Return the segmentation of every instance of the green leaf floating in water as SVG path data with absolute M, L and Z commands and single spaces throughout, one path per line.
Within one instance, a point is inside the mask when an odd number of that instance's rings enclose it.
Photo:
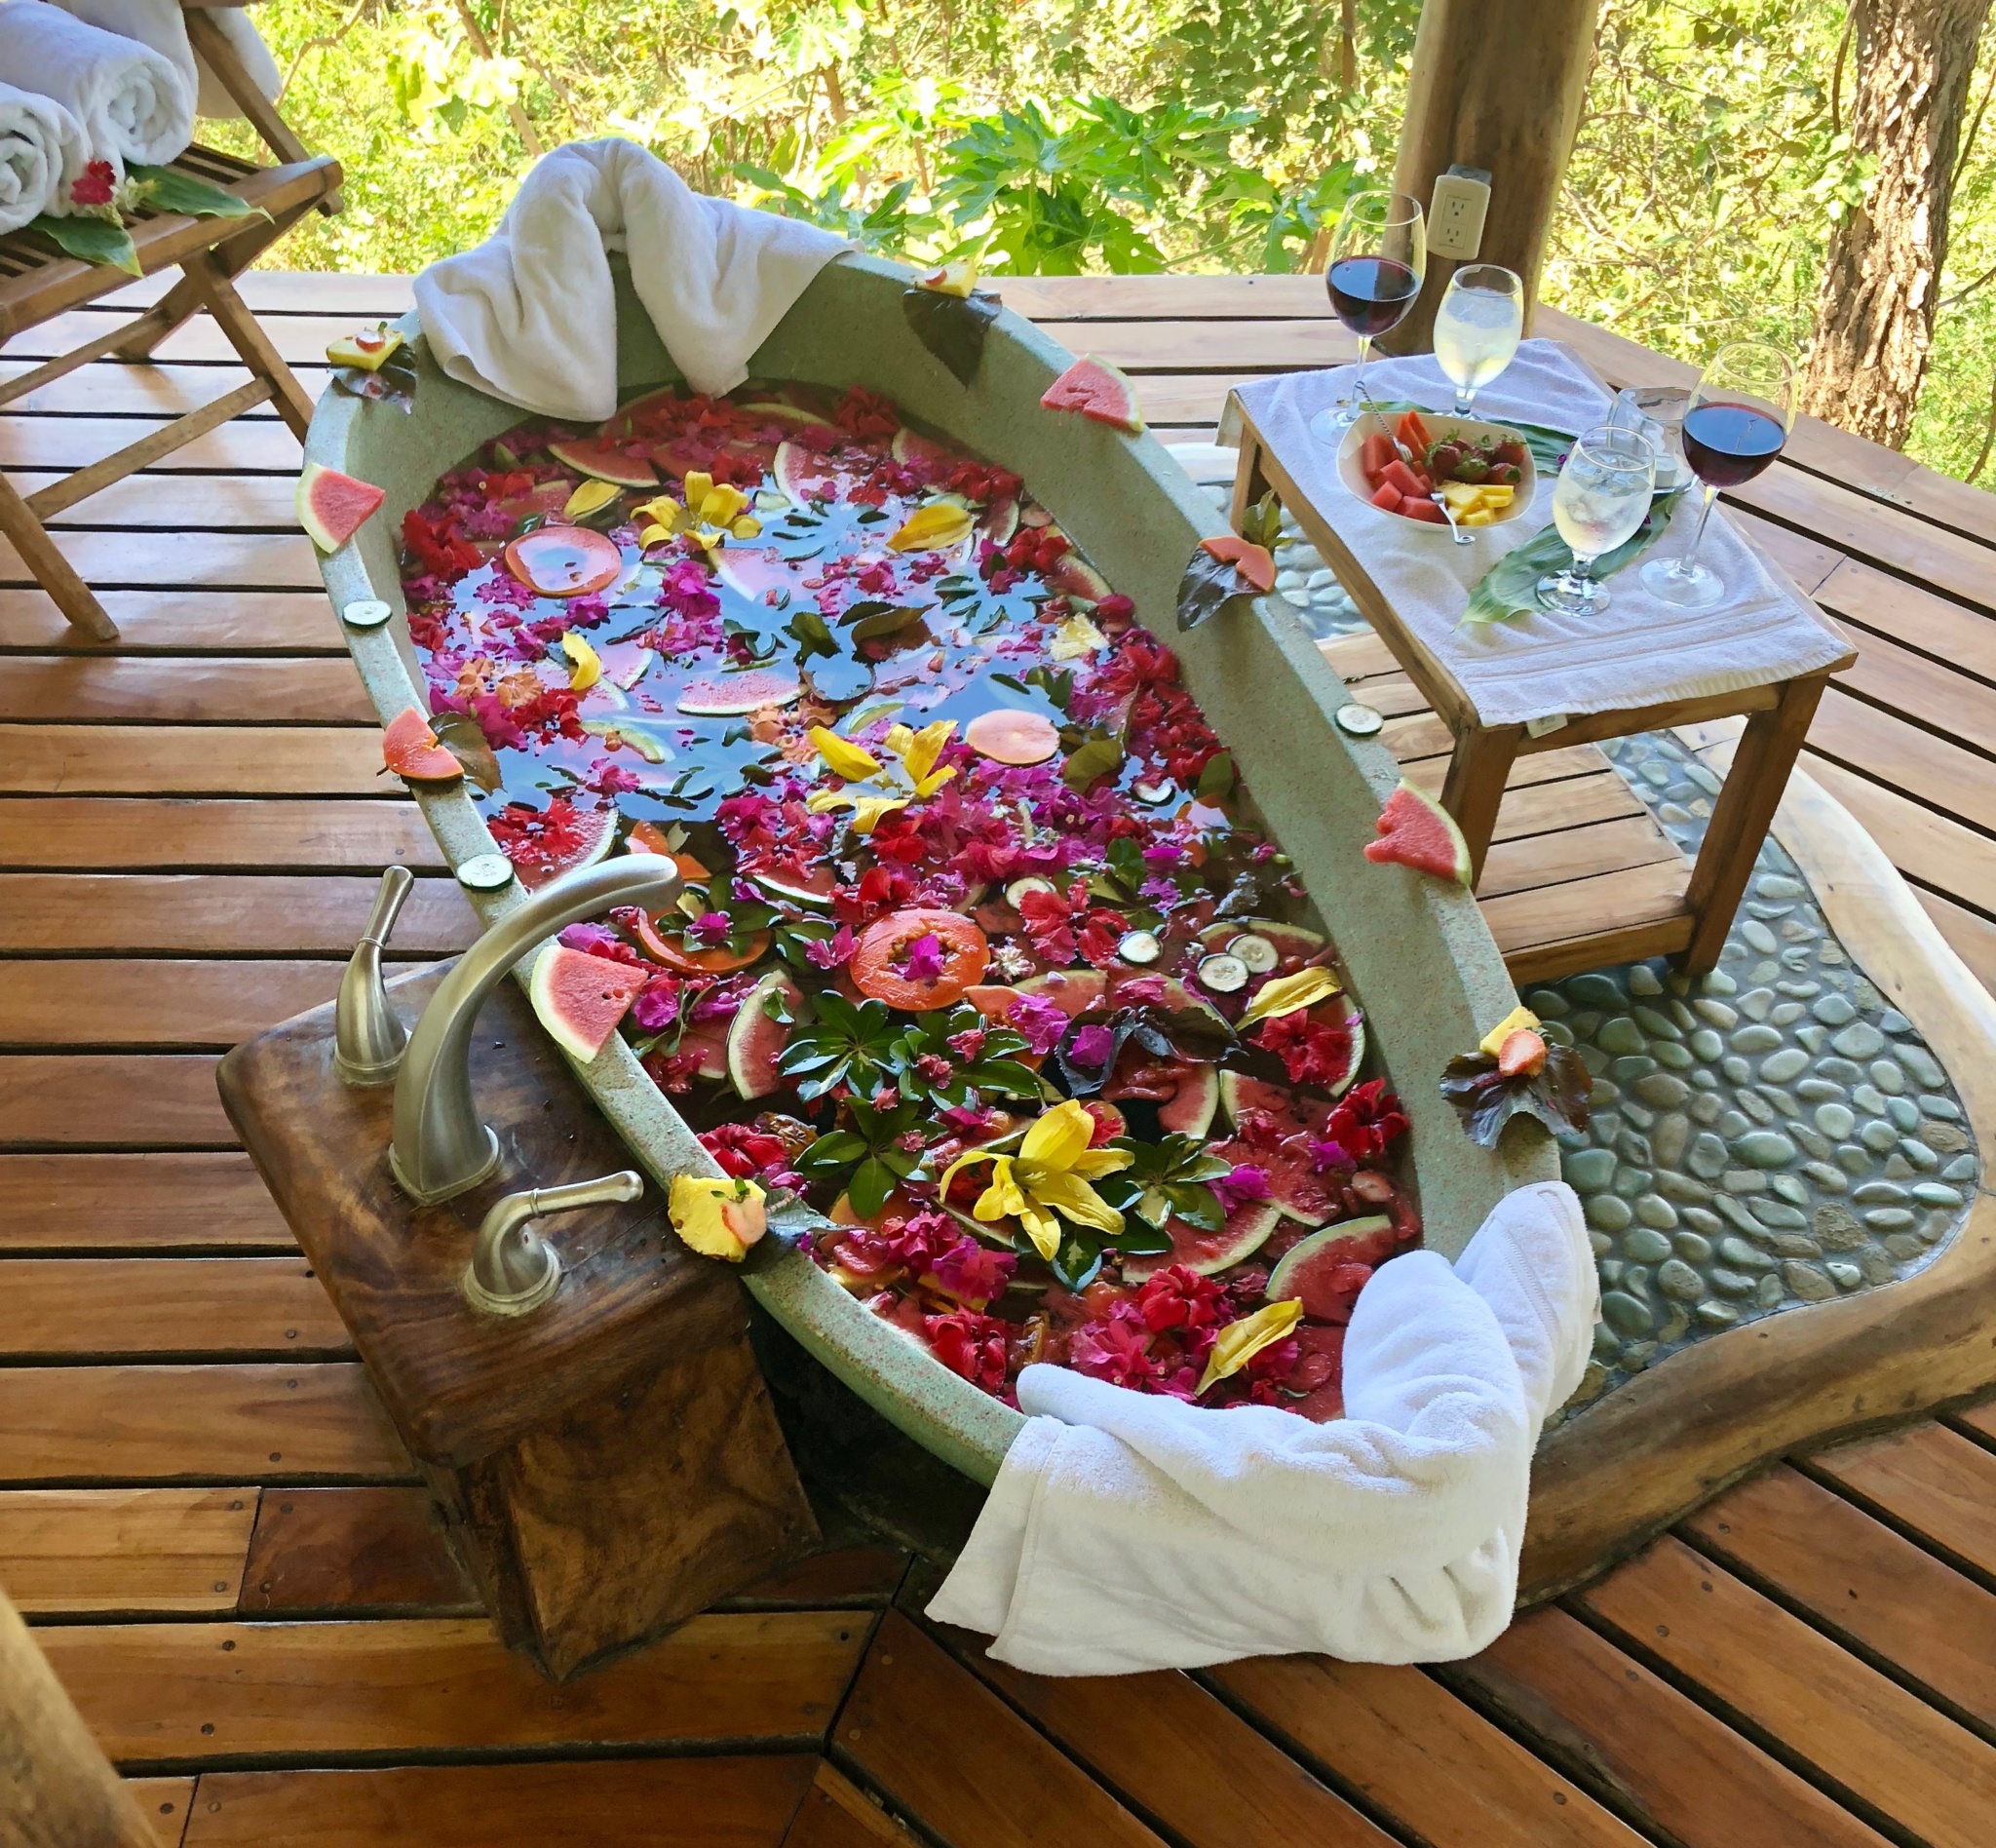
M 1551 525 L 1504 556 L 1471 591 L 1462 622 L 1478 624 L 1500 621 L 1539 608 L 1534 589 L 1542 577 L 1571 565 L 1574 555 Z M 1665 533 L 1682 488 L 1656 496 L 1644 524 L 1628 542 L 1595 559 L 1592 575 L 1603 580 L 1641 557 Z

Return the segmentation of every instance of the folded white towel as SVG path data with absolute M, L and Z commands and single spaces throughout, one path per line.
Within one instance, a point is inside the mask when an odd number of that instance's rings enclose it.
M 87 158 L 85 136 L 73 114 L 50 98 L 0 82 L 0 236 L 19 228 L 44 212 L 66 215 L 68 184 L 82 173 Z
M 697 391 L 727 392 L 747 377 L 747 362 L 824 265 L 848 245 L 814 227 L 694 193 L 662 162 L 631 141 L 604 139 L 566 145 L 548 154 L 527 174 L 493 236 L 478 248 L 433 264 L 415 279 L 415 299 L 432 351 L 449 375 L 530 410 L 578 421 L 605 419 L 617 404 L 615 302 L 607 252 L 625 250 L 634 288 L 670 355 Z
M 218 119 L 240 118 L 242 110 L 204 61 L 192 52 L 180 0 L 53 0 L 56 5 L 99 29 L 135 40 L 164 56 L 178 71 L 200 116 Z M 246 72 L 262 95 L 274 100 L 283 89 L 283 78 L 266 46 L 243 8 L 205 8 L 206 16 L 229 39 Z
M 1204 1665 L 1256 1654 L 1322 1651 L 1344 1659 L 1397 1663 L 1457 1659 L 1480 1650 L 1509 1624 L 1515 1598 L 1532 1450 L 1544 1417 L 1577 1386 L 1596 1318 L 1597 1283 L 1578 1201 L 1562 1183 L 1541 1183 L 1507 1196 L 1451 1269 L 1438 1252 L 1413 1252 L 1383 1265 L 1361 1292 L 1344 1346 L 1345 1418 L 1319 1426 L 1272 1406 L 1210 1410 L 1125 1390 L 1056 1367 L 1030 1367 L 1019 1376 L 1019 1405 L 1034 1415 L 1014 1444 L 969 1543 L 929 1611 L 937 1619 L 995 1634 L 992 1656 L 1037 1674 L 1098 1675 Z
M 87 159 L 108 161 L 122 177 L 126 163 L 164 164 L 184 151 L 192 136 L 192 94 L 169 59 L 138 42 L 101 30 L 42 0 L 6 0 L 0 7 L 0 68 L 12 82 L 59 102 L 78 121 L 88 144 Z

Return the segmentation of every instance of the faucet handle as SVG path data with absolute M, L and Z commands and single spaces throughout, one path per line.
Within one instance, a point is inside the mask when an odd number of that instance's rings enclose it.
M 461 1280 L 461 1290 L 474 1309 L 484 1315 L 518 1316 L 533 1310 L 553 1296 L 559 1285 L 561 1266 L 557 1251 L 531 1228 L 530 1221 L 545 1214 L 634 1200 L 643 1192 L 642 1176 L 629 1170 L 598 1177 L 548 1188 L 519 1191 L 504 1196 L 487 1212 L 477 1234 L 473 1254 Z
M 407 1040 L 406 1028 L 387 999 L 380 955 L 413 885 L 413 876 L 405 866 L 392 866 L 384 871 L 365 928 L 343 975 L 335 1006 L 335 1070 L 350 1087 L 382 1086 L 396 1077 Z

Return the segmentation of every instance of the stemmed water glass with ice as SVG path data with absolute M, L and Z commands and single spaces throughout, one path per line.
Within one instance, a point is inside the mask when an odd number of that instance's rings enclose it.
M 1426 225 L 1421 204 L 1411 196 L 1386 191 L 1368 191 L 1353 195 L 1342 212 L 1329 248 L 1325 280 L 1334 314 L 1360 340 L 1360 357 L 1352 381 L 1352 397 L 1318 413 L 1309 423 L 1312 435 L 1335 447 L 1362 412 L 1363 378 L 1372 340 L 1396 328 L 1417 300 L 1426 271 Z
M 1688 549 L 1675 560 L 1651 559 L 1639 573 L 1645 590 L 1661 600 L 1684 608 L 1707 608 L 1718 602 L 1727 589 L 1721 577 L 1698 560 L 1702 540 L 1718 490 L 1743 485 L 1771 465 L 1785 445 L 1794 416 L 1794 368 L 1788 358 L 1776 347 L 1757 341 L 1737 341 L 1721 347 L 1706 367 L 1685 408 L 1680 433 L 1684 457 L 1705 487 L 1703 506 Z
M 1540 579 L 1535 591 L 1541 607 L 1569 614 L 1596 614 L 1610 605 L 1609 592 L 1590 575 L 1594 561 L 1634 536 L 1650 513 L 1657 456 L 1650 440 L 1638 431 L 1602 423 L 1576 439 L 1560 472 L 1554 495 L 1554 522 L 1560 537 L 1574 555 L 1570 567 Z
M 1523 284 L 1516 272 L 1496 264 L 1474 264 L 1457 270 L 1451 277 L 1437 313 L 1433 335 L 1435 358 L 1443 374 L 1455 385 L 1454 414 L 1470 416 L 1476 393 L 1502 373 L 1517 352 L 1523 326 Z

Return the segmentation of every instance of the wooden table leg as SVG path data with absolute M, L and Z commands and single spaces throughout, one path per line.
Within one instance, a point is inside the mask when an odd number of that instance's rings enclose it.
M 1750 714 L 1734 752 L 1731 768 L 1717 798 L 1685 896 L 1695 920 L 1691 942 L 1678 960 L 1685 973 L 1702 974 L 1715 965 L 1827 678 L 1825 674 L 1786 681 L 1775 707 Z
M 1242 531 L 1248 514 L 1270 487 L 1261 468 L 1262 450 L 1258 437 L 1250 430 L 1243 433 L 1229 517 L 1231 528 L 1237 532 Z
M 12 543 L 37 581 L 72 626 L 96 641 L 108 642 L 119 640 L 119 632 L 92 591 L 59 551 L 36 516 L 10 482 L 0 476 L 0 534 Z
M 1507 784 L 1508 777 L 1524 733 L 1522 725 L 1473 729 L 1457 735 L 1441 796 L 1442 805 L 1455 820 L 1466 838 L 1472 861 L 1472 887 L 1479 879 Z

